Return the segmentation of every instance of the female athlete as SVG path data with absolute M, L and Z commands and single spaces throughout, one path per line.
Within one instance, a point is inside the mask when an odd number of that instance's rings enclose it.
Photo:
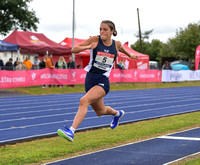
M 86 93 L 80 100 L 78 111 L 74 119 L 72 126 L 69 128 L 65 128 L 64 130 L 60 129 L 57 130 L 58 135 L 62 137 L 71 142 L 75 141 L 74 140 L 74 135 L 75 131 L 83 120 L 87 113 L 88 107 L 90 104 L 95 112 L 96 112 L 97 116 L 106 115 L 114 115 L 113 119 L 110 125 L 111 129 L 113 129 L 117 127 L 121 118 L 125 115 L 123 110 L 118 111 L 108 106 L 104 106 L 103 98 L 109 91 L 110 87 L 109 78 L 110 73 L 116 59 L 118 50 L 133 59 L 138 59 L 138 55 L 132 55 L 127 52 L 122 45 L 120 41 L 116 41 L 111 39 L 111 35 L 116 36 L 117 32 L 115 28 L 115 24 L 111 21 L 107 20 L 101 22 L 100 27 L 100 35 L 91 37 L 85 41 L 77 45 L 72 48 L 72 53 L 78 53 L 87 49 L 91 49 L 90 58 L 90 63 L 84 68 L 87 72 L 85 80 L 85 89 Z

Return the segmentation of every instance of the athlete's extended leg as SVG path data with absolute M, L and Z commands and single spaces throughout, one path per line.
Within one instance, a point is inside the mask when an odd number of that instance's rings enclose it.
M 80 100 L 79 108 L 77 113 L 74 119 L 72 126 L 69 128 L 65 128 L 65 130 L 59 129 L 58 128 L 58 132 L 57 130 L 58 135 L 64 138 L 69 141 L 73 142 L 74 136 L 74 132 L 78 127 L 85 117 L 87 113 L 88 106 L 93 103 L 104 97 L 106 94 L 106 93 L 102 87 L 98 86 L 95 86 L 89 90 Z
M 80 124 L 85 117 L 87 113 L 88 106 L 93 103 L 98 101 L 98 100 L 103 98 L 106 94 L 103 88 L 99 86 L 95 86 L 89 90 L 80 100 L 79 108 L 77 113 L 74 119 L 72 126 L 75 129 L 77 129 Z

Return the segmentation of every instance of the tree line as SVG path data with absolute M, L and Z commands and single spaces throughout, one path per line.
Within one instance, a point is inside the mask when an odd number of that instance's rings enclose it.
M 143 51 L 141 52 L 140 43 L 139 38 L 133 45 L 132 43 L 131 48 L 137 51 L 145 54 L 149 55 L 150 59 L 150 61 L 158 61 L 159 63 L 163 63 L 162 59 L 165 58 L 171 58 L 179 60 L 184 60 L 189 62 L 194 63 L 195 57 L 195 52 L 198 45 L 200 45 L 200 24 L 198 23 L 189 23 L 187 27 L 183 28 L 180 28 L 177 30 L 174 38 L 169 38 L 166 43 L 164 43 L 157 39 L 153 39 L 151 42 L 144 40 L 149 38 L 149 36 L 153 31 L 154 30 L 147 31 L 151 33 L 144 33 L 142 39 L 142 49 Z

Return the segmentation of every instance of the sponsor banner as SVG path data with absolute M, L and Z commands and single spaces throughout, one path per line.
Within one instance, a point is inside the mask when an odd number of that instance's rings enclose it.
M 27 86 L 44 85 L 61 85 L 80 84 L 84 84 L 85 80 L 86 72 L 84 69 L 40 69 L 42 70 L 38 70 L 16 71 L 8 71 L 0 70 L 0 89 L 9 88 L 23 87 Z M 110 78 L 110 82 L 161 82 L 161 71 L 157 70 L 137 70 L 133 69 L 127 70 L 114 69 L 111 71 Z
M 110 78 L 110 82 L 161 82 L 161 71 L 157 70 L 139 70 L 133 69 L 125 70 L 115 69 L 111 71 Z
M 171 82 L 186 81 L 199 81 L 200 79 L 200 70 L 195 71 L 189 70 L 174 71 L 172 70 L 162 70 L 162 82 Z
M 35 70 L 19 71 L 0 71 L 0 89 L 7 88 L 23 87 L 27 86 L 44 85 L 61 85 L 80 84 L 84 84 L 86 73 L 83 69 L 43 69 L 39 70 Z

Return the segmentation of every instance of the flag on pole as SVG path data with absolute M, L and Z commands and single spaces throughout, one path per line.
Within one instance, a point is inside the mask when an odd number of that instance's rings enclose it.
M 196 50 L 195 57 L 195 70 L 198 70 L 199 66 L 200 50 L 200 45 L 199 45 Z

